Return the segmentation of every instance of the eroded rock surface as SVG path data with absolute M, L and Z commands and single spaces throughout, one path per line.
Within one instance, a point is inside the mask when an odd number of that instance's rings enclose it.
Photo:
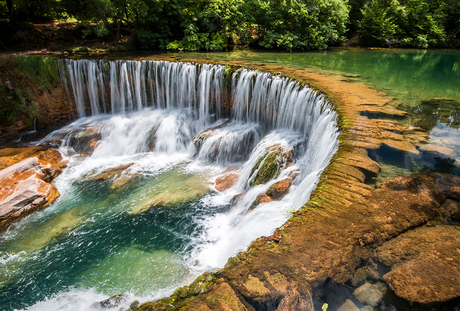
M 58 175 L 62 172 L 62 168 L 66 165 L 62 160 L 60 153 L 56 150 L 46 150 L 36 147 L 14 150 L 8 150 L 7 153 L 14 154 L 12 159 L 8 160 L 3 157 L 6 164 L 13 163 L 18 159 L 24 159 L 7 167 L 0 171 L 0 230 L 5 229 L 8 225 L 45 206 L 59 197 L 59 193 L 55 187 L 49 183 Z
M 433 227 L 422 227 L 407 232 L 385 243 L 376 249 L 376 257 L 385 264 L 391 267 L 391 271 L 384 276 L 385 280 L 398 296 L 410 301 L 425 303 L 440 302 L 449 300 L 460 296 L 460 227 L 441 225 Z

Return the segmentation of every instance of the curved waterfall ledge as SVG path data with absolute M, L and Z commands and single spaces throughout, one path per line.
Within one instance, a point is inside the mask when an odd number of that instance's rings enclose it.
M 419 128 L 407 127 L 393 120 L 366 118 L 370 114 L 404 117 L 405 113 L 391 107 L 389 96 L 363 84 L 350 82 L 341 77 L 323 75 L 312 71 L 238 61 L 218 63 L 208 60 L 155 56 L 153 60 L 126 61 L 64 60 L 61 72 L 64 88 L 75 101 L 80 119 L 70 126 L 48 136 L 43 142 L 61 143 L 64 154 L 79 154 L 56 180 L 62 203 L 67 193 L 79 192 L 66 185 L 74 184 L 95 203 L 86 202 L 52 220 L 58 229 L 43 233 L 42 216 L 27 218 L 25 223 L 9 231 L 5 238 L 13 241 L 14 235 L 27 237 L 36 222 L 42 238 L 38 242 L 28 239 L 0 254 L 7 274 L 23 266 L 24 258 L 48 244 L 47 254 L 58 253 L 64 259 L 66 252 L 84 262 L 86 254 L 79 254 L 72 242 L 54 250 L 51 242 L 73 228 L 82 228 L 76 236 L 89 229 L 84 224 L 97 224 L 97 230 L 115 240 L 103 215 L 119 215 L 124 230 L 143 236 L 147 229 L 171 240 L 160 249 L 146 252 L 136 238 L 115 253 L 99 260 L 98 266 L 78 275 L 79 285 L 93 284 L 113 271 L 118 273 L 110 281 L 120 295 L 143 283 L 152 289 L 138 293 L 111 297 L 102 289 L 87 287 L 55 292 L 33 306 L 37 310 L 59 308 L 80 310 L 107 308 L 137 310 L 320 310 L 326 302 L 331 310 L 415 309 L 452 309 L 460 304 L 460 256 L 451 249 L 460 249 L 460 230 L 451 224 L 460 218 L 460 177 L 431 173 L 397 177 L 380 184 L 372 183 L 381 170 L 380 165 L 368 157 L 368 151 L 384 148 L 403 154 L 416 154 L 429 135 Z M 99 199 L 103 194 L 90 188 L 101 182 L 115 193 L 128 193 L 127 199 L 118 200 L 115 196 Z M 191 213 L 183 207 L 180 214 L 168 212 L 193 197 L 204 205 Z M 174 222 L 185 228 L 184 234 L 158 233 L 155 229 Z M 129 258 L 135 258 L 137 266 L 143 267 L 141 279 L 127 277 L 130 266 Z M 79 242 L 92 250 L 91 256 L 105 248 L 101 242 L 97 248 L 81 234 Z M 167 244 L 178 244 L 186 236 L 183 253 L 170 252 Z M 215 197 L 207 196 L 209 177 L 214 181 Z M 131 187 L 135 182 L 150 190 L 147 195 Z M 164 185 L 181 193 L 179 197 L 169 197 Z M 208 206 L 219 206 L 209 215 L 205 213 Z M 162 280 L 157 278 L 156 271 L 164 271 Z M 105 207 L 103 200 L 110 202 L 110 210 Z M 136 203 L 123 207 L 129 199 Z M 160 221 L 148 219 L 158 214 Z M 156 178 L 152 182 L 141 174 Z M 89 205 L 91 213 L 83 214 Z
M 404 153 L 417 153 L 420 145 L 426 142 L 428 136 L 422 129 L 403 126 L 391 119 L 370 119 L 364 116 L 369 112 L 389 116 L 393 115 L 404 116 L 405 112 L 394 109 L 389 103 L 393 99 L 386 94 L 359 83 L 351 83 L 345 79 L 305 70 L 240 61 L 229 61 L 226 66 L 242 66 L 281 74 L 306 83 L 326 94 L 339 113 L 341 131 L 339 149 L 325 171 L 309 202 L 272 235 L 258 239 L 244 252 L 230 259 L 224 269 L 212 274 L 204 274 L 190 285 L 179 289 L 170 297 L 140 305 L 134 302 L 131 310 L 213 310 L 230 308 L 234 310 L 320 310 L 325 302 L 331 310 L 354 309 L 371 310 L 375 307 L 394 306 L 403 310 L 415 308 L 453 308 L 459 304 L 459 267 L 452 261 L 451 246 L 460 247 L 457 227 L 447 226 L 460 206 L 460 178 L 444 174 L 421 174 L 397 177 L 374 187 L 363 183 L 380 173 L 380 166 L 368 157 L 368 151 L 383 147 Z M 449 236 L 450 243 L 436 242 L 430 237 L 439 236 L 439 231 Z M 164 60 L 201 62 L 201 59 L 183 59 L 167 57 L 154 57 Z M 407 252 L 413 257 L 403 259 L 396 257 Z M 411 236 L 414 247 L 407 247 L 407 239 Z M 436 259 L 428 256 L 435 251 L 440 257 Z M 451 212 L 447 212 L 447 206 L 452 206 Z M 431 240 L 428 246 L 424 241 Z

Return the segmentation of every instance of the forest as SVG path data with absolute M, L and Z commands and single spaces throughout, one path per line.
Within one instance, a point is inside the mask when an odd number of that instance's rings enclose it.
M 71 35 L 77 39 L 86 38 L 110 42 L 115 42 L 124 39 L 132 50 L 206 50 L 211 51 L 224 50 L 233 45 L 282 50 L 315 50 L 345 44 L 358 46 L 428 48 L 458 48 L 460 39 L 460 1 L 454 0 L 182 0 L 1 0 L 0 5 L 0 26 L 3 30 L 0 38 L 3 49 L 15 45 L 15 34 L 25 31 L 34 24 L 47 23 L 58 21 L 69 21 L 77 25 Z

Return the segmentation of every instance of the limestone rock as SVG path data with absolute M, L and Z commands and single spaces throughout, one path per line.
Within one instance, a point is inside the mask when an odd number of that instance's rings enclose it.
M 365 283 L 365 284 L 356 289 L 353 293 L 353 294 L 361 303 L 369 305 L 375 307 L 382 298 L 385 291 L 385 288 L 380 284 L 375 284 Z
M 224 191 L 234 186 L 237 182 L 239 178 L 239 172 L 238 168 L 234 167 L 230 167 L 217 177 L 215 183 L 215 189 L 220 192 Z
M 424 303 L 443 302 L 460 296 L 460 241 L 460 228 L 442 225 L 434 227 L 421 227 L 407 232 L 385 243 L 376 249 L 376 257 L 385 264 L 391 267 L 391 271 L 384 276 L 385 281 L 398 296 L 410 301 Z
M 337 311 L 358 311 L 360 310 L 351 300 L 347 299 L 345 302 Z
M 43 207 L 51 202 L 59 196 L 59 194 L 56 188 L 42 179 L 48 180 L 52 174 L 49 166 L 44 166 L 38 163 L 38 159 L 34 157 L 24 160 L 0 171 L 0 182 L 2 186 L 0 190 L 0 230 L 7 227 L 11 222 L 19 220 L 34 211 Z

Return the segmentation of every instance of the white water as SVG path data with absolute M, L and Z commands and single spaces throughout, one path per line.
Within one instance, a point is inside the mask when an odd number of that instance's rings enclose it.
M 118 61 L 113 62 L 84 60 L 65 60 L 66 72 L 60 73 L 69 83 L 81 118 L 89 111 L 92 117 L 79 119 L 73 124 L 49 136 L 43 142 L 63 136 L 63 153 L 73 155 L 69 145 L 70 139 L 83 129 L 97 128 L 102 137 L 92 155 L 84 159 L 73 157 L 69 166 L 56 181 L 60 193 L 70 192 L 73 184 L 89 173 L 102 172 L 108 168 L 130 163 L 135 163 L 127 169 L 127 174 L 149 176 L 155 179 L 165 172 L 175 170 L 192 174 L 205 173 L 211 180 L 229 166 L 241 166 L 240 179 L 235 186 L 221 193 L 211 192 L 197 200 L 201 210 L 220 210 L 220 212 L 200 213 L 190 219 L 197 229 L 191 235 L 189 244 L 181 251 L 182 261 L 188 272 L 172 285 L 150 291 L 145 295 L 146 289 L 128 291 L 130 302 L 135 298 L 143 301 L 169 295 L 177 287 L 191 281 L 204 271 L 214 271 L 223 267 L 229 258 L 246 249 L 251 242 L 261 236 L 267 236 L 287 221 L 292 211 L 298 209 L 307 202 L 321 174 L 338 147 L 337 116 L 323 96 L 291 80 L 257 71 L 244 69 L 235 72 L 231 78 L 232 89 L 228 93 L 222 88 L 226 83 L 225 68 L 221 66 L 197 65 L 186 63 Z M 250 173 L 254 165 L 267 148 L 275 144 L 296 149 L 296 164 L 282 171 L 277 178 L 265 184 L 249 188 Z M 108 293 L 95 284 L 91 287 L 65 289 L 34 305 L 30 310 L 88 310 L 92 303 L 109 297 Z M 259 193 L 266 191 L 270 185 L 286 177 L 292 170 L 301 170 L 288 193 L 282 200 L 261 204 L 250 212 L 249 207 Z M 110 213 L 129 213 L 149 195 L 135 192 L 123 199 L 125 203 L 110 207 Z M 213 128 L 213 135 L 206 139 L 198 152 L 191 142 L 193 137 L 205 128 Z M 224 111 L 223 102 L 232 99 L 233 109 L 230 115 Z M 230 201 L 235 194 L 246 193 L 229 209 Z M 230 121 L 219 119 L 224 116 L 230 116 Z

